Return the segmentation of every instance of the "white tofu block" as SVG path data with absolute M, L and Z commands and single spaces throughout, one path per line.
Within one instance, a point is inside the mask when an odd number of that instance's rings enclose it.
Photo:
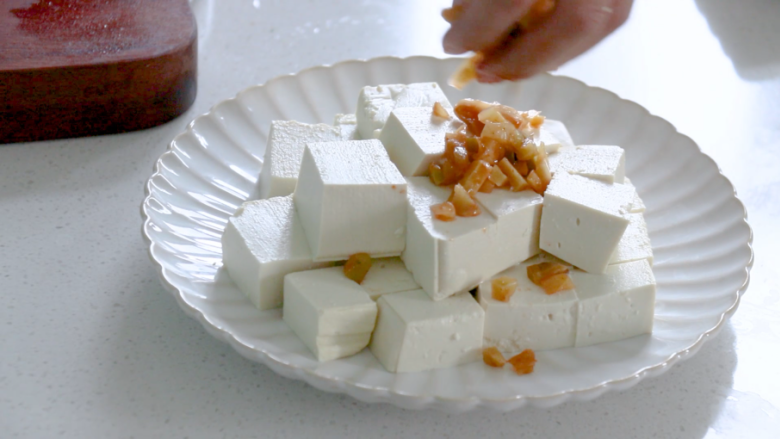
M 378 301 L 379 315 L 370 346 L 371 351 L 385 368 L 391 372 L 411 372 L 450 367 L 478 360 L 481 356 L 484 319 L 484 312 L 471 295 L 467 293 L 456 295 L 440 301 L 434 301 L 421 289 L 394 294 L 384 295 Z
M 288 196 L 247 202 L 243 204 L 229 220 L 222 238 L 223 259 L 224 265 L 233 281 L 260 311 L 282 306 L 284 276 L 289 273 L 325 266 L 329 264 L 313 263 L 310 250 L 303 230 L 294 208 L 292 197 Z
M 452 114 L 452 106 L 437 83 L 429 82 L 430 83 L 396 84 L 363 87 L 358 98 L 356 116 L 359 134 L 364 139 L 370 139 L 378 137 L 392 110 L 396 108 L 415 107 L 432 107 L 435 102 L 439 102 Z
M 377 307 L 360 285 L 346 277 L 343 272 L 343 267 L 331 267 L 321 269 L 292 273 L 284 278 L 284 296 L 283 319 L 320 361 L 326 361 L 355 354 L 368 345 L 377 318 Z
M 295 188 L 299 173 L 304 149 L 307 143 L 337 141 L 343 139 L 341 130 L 326 124 L 308 124 L 295 121 L 272 121 L 262 169 L 255 192 L 251 198 L 261 199 L 292 194 Z
M 495 268 L 502 270 L 527 259 L 539 253 L 539 227 L 541 218 L 543 198 L 531 190 L 516 192 L 512 192 L 504 190 L 497 190 L 490 193 L 477 193 L 476 198 L 481 207 L 497 220 L 497 242 L 495 247 L 492 251 L 498 253 L 497 260 L 505 262 Z
M 610 260 L 610 264 L 617 264 L 645 259 L 652 267 L 653 263 L 653 255 L 651 242 L 645 221 L 641 213 L 628 214 L 629 219 L 629 223 Z
M 357 122 L 355 114 L 339 114 L 341 113 L 335 115 L 333 126 L 340 131 L 340 136 L 341 140 L 356 140 L 361 139 L 357 130 Z
M 441 156 L 445 151 L 445 134 L 457 131 L 463 124 L 454 117 L 448 120 L 433 116 L 431 107 L 410 107 L 406 108 L 398 108 L 392 111 L 379 137 L 390 157 L 404 176 L 420 176 L 427 175 L 430 163 Z
M 376 301 L 381 295 L 420 289 L 419 285 L 415 282 L 413 276 L 406 268 L 402 260 L 397 257 L 392 258 L 381 258 L 372 261 L 372 265 L 361 285 L 371 298 Z
M 578 298 L 575 290 L 562 291 L 551 295 L 546 294 L 542 288 L 532 283 L 527 276 L 527 267 L 548 259 L 537 257 L 500 273 L 496 276 L 510 276 L 518 281 L 517 289 L 508 302 L 497 301 L 492 298 L 492 279 L 481 282 L 478 291 L 478 301 L 485 311 L 484 346 L 493 346 L 504 352 L 519 352 L 525 349 L 544 350 L 575 346 Z
M 540 228 L 540 248 L 590 273 L 604 273 L 612 256 L 628 225 L 628 209 L 633 199 L 633 192 L 630 188 L 620 184 L 611 184 L 564 172 L 560 172 L 555 174 L 545 193 Z
M 356 125 L 357 123 L 356 114 L 347 114 L 337 113 L 334 117 L 334 121 L 333 126 L 343 125 Z
M 315 356 L 320 361 L 327 361 L 350 356 L 357 354 L 367 346 L 370 341 L 371 333 L 356 334 L 333 336 L 322 336 L 317 338 L 317 350 L 315 351 L 310 349 Z
M 646 259 L 610 266 L 604 275 L 595 275 L 576 270 L 570 271 L 570 276 L 576 286 L 579 299 L 577 325 L 577 334 L 575 346 L 579 347 L 619 340 L 652 332 L 655 299 L 656 283 L 652 270 Z
M 411 177 L 407 179 L 409 209 L 406 236 L 406 246 L 402 258 L 408 270 L 412 272 L 415 280 L 434 300 L 440 300 L 457 293 L 465 291 L 476 286 L 484 279 L 500 271 L 505 262 L 497 250 L 498 229 L 496 220 L 488 213 L 473 217 L 458 217 L 455 221 L 445 222 L 434 219 L 431 213 L 431 206 L 446 201 L 451 192 L 451 188 L 434 186 L 427 177 Z
M 559 121 L 550 119 L 546 119 L 540 128 L 539 137 L 539 141 L 544 143 L 545 149 L 548 154 L 557 152 L 562 148 L 573 148 L 575 145 L 567 129 L 563 123 Z
M 634 195 L 629 211 L 631 213 L 645 213 L 646 207 L 644 203 L 638 194 L 635 187 L 627 176 L 626 178 L 625 176 L 623 184 L 629 187 L 634 191 Z
M 362 140 L 308 144 L 304 152 L 299 180 L 294 195 L 295 205 L 315 261 L 344 260 L 354 253 L 365 252 L 374 257 L 399 256 L 405 247 L 406 203 L 406 181 L 389 158 L 380 140 Z
M 567 148 L 562 148 L 555 154 L 549 156 L 550 169 L 553 174 L 563 171 L 610 183 L 623 183 L 625 175 L 625 153 L 623 149 L 617 146 L 595 145 L 584 145 Z

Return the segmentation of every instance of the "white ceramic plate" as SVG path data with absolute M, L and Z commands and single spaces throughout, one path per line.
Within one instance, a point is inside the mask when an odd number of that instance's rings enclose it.
M 547 408 L 571 399 L 590 400 L 609 390 L 626 389 L 648 376 L 656 376 L 697 351 L 704 341 L 718 331 L 733 312 L 747 286 L 752 262 L 751 235 L 744 208 L 729 181 L 691 139 L 678 133 L 670 123 L 613 94 L 569 78 L 543 75 L 519 84 L 471 85 L 461 92 L 444 86 L 453 103 L 464 96 L 500 102 L 522 109 L 539 109 L 549 117 L 564 121 L 578 144 L 619 144 L 627 150 L 627 172 L 647 205 L 646 218 L 654 249 L 658 289 L 653 334 L 593 347 L 539 352 L 536 371 L 528 377 L 486 367 L 481 362 L 448 369 L 398 375 L 386 372 L 369 351 L 344 359 L 319 364 L 283 322 L 279 310 L 260 312 L 234 287 L 221 266 L 221 235 L 227 219 L 251 192 L 260 171 L 270 120 L 283 119 L 331 123 L 335 113 L 353 113 L 359 90 L 363 85 L 436 81 L 443 85 L 461 60 L 417 57 L 352 61 L 309 69 L 249 88 L 194 120 L 158 160 L 142 208 L 144 219 L 143 232 L 163 282 L 185 312 L 199 321 L 212 335 L 229 343 L 243 356 L 265 364 L 284 377 L 304 380 L 322 390 L 346 393 L 364 402 L 386 402 L 413 409 L 432 407 L 456 413 L 481 406 L 507 411 L 530 404 Z

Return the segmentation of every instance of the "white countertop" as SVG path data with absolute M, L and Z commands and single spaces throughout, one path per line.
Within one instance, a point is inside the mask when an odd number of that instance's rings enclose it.
M 608 393 L 590 402 L 572 402 L 547 410 L 529 408 L 504 414 L 481 410 L 459 415 L 404 410 L 388 405 L 366 404 L 344 395 L 327 394 L 300 382 L 279 377 L 267 367 L 247 361 L 184 314 L 161 285 L 141 237 L 139 207 L 152 166 L 172 138 L 196 116 L 248 86 L 310 66 L 384 55 L 444 55 L 439 44 L 446 25 L 437 14 L 447 1 L 392 0 L 334 1 L 235 0 L 195 0 L 200 44 L 198 99 L 185 115 L 159 128 L 121 135 L 0 146 L 0 321 L 0 437 L 144 438 L 149 437 L 361 437 L 688 438 L 776 438 L 780 429 L 780 256 L 780 37 L 780 7 L 775 0 L 637 0 L 629 22 L 603 44 L 558 71 L 638 102 L 696 140 L 730 178 L 747 207 L 754 234 L 755 259 L 750 286 L 732 320 L 691 359 L 622 393 Z

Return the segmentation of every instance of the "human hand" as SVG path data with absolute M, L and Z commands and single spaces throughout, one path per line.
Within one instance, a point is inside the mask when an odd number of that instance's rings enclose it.
M 554 70 L 562 64 L 583 53 L 595 45 L 625 22 L 634 0 L 558 0 L 554 10 L 546 16 L 517 32 L 517 23 L 526 18 L 539 0 L 454 0 L 453 6 L 458 12 L 450 20 L 452 24 L 443 41 L 445 51 L 453 55 L 470 51 L 479 52 L 484 56 L 477 65 L 477 80 L 487 83 L 527 78 L 543 71 Z

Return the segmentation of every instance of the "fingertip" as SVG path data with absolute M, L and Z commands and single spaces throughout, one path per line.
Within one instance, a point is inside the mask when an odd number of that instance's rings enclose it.
M 477 75 L 477 81 L 481 83 L 485 83 L 490 84 L 501 82 L 502 78 L 491 72 L 484 69 L 477 69 L 476 73 Z
M 467 52 L 467 50 L 466 50 L 461 47 L 456 45 L 452 45 L 445 42 L 443 44 L 443 49 L 445 53 L 453 55 L 458 55 Z
M 461 54 L 469 51 L 465 48 L 455 32 L 451 28 L 444 37 L 442 45 L 445 53 L 450 54 Z
M 460 54 L 471 51 L 475 52 L 489 50 L 499 46 L 533 4 L 534 0 L 494 0 L 481 2 L 470 0 L 455 0 L 452 7 L 459 6 L 457 16 L 449 21 L 451 25 L 443 40 L 444 51 L 449 54 Z
M 528 77 L 528 70 L 524 68 L 520 69 L 508 70 L 507 65 L 500 60 L 494 60 L 487 58 L 477 66 L 476 70 L 478 82 L 487 83 L 497 83 L 505 80 L 510 81 L 514 81 Z
M 529 78 L 537 74 L 551 69 L 560 65 L 544 45 L 529 39 L 538 36 L 532 32 L 516 38 L 509 44 L 495 51 L 487 53 L 481 62 L 476 67 L 478 75 L 484 74 L 486 78 L 495 76 L 504 80 L 515 81 Z

